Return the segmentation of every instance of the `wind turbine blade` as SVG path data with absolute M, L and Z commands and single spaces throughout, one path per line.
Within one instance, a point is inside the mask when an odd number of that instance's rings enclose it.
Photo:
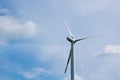
M 87 37 L 75 40 L 75 42 L 79 41 L 90 38 L 93 38 L 95 36 L 91 36 Z
M 67 31 L 68 29 L 69 35 L 73 38 L 74 37 L 71 31 L 66 19 L 64 19 L 65 24 L 67 27 Z
M 70 61 L 71 55 L 71 50 L 70 48 L 70 53 L 69 54 L 67 63 L 64 73 L 66 74 L 67 69 Z

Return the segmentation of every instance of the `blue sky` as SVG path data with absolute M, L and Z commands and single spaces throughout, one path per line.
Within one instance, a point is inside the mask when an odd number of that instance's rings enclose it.
M 69 34 L 64 23 L 64 18 L 66 18 L 70 26 L 72 32 L 76 38 L 81 38 L 89 36 L 96 36 L 95 38 L 89 39 L 85 41 L 79 42 L 75 45 L 75 74 L 76 80 L 120 80 L 120 40 L 119 36 L 120 32 L 120 1 L 118 0 L 74 0 L 27 0 L 0 0 L 0 80 L 57 80 L 68 80 L 69 74 L 69 70 L 65 76 L 64 69 L 66 65 L 67 60 L 70 47 L 70 43 L 65 39 Z M 101 33 L 105 36 L 100 37 Z

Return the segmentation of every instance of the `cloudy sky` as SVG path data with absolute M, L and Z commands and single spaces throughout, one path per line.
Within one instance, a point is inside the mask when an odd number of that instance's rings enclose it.
M 78 42 L 75 46 L 75 74 L 76 80 L 120 80 L 120 40 L 119 36 L 120 32 L 120 0 L 0 0 L 0 80 L 57 80 L 68 80 L 70 73 L 69 68 L 66 75 L 64 73 L 64 69 L 66 65 L 67 60 L 70 47 L 70 43 L 65 39 L 69 34 L 66 27 L 64 23 L 64 18 L 66 18 L 70 26 L 72 32 L 76 38 L 81 38 L 89 36 L 95 36 L 95 37 L 84 41 Z M 101 36 L 98 35 L 105 35 Z

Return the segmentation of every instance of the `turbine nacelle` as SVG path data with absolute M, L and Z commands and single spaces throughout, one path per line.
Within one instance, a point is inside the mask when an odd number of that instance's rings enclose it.
M 69 42 L 74 43 L 75 42 L 74 38 L 71 38 L 67 37 L 67 39 Z

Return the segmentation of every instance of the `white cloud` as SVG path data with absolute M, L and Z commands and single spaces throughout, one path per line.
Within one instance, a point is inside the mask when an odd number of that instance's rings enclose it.
M 96 59 L 95 57 L 89 65 L 88 63 L 88 71 L 85 73 L 87 73 L 86 77 L 89 77 L 86 79 L 91 80 L 116 80 L 116 76 L 117 78 L 117 80 L 120 80 L 120 75 L 119 77 L 120 73 L 119 70 L 120 72 L 120 63 L 119 65 L 120 60 L 120 56 L 118 55 L 107 55 L 101 54 L 97 56 L 96 55 Z
M 6 40 L 6 42 L 10 40 L 25 38 L 30 38 L 34 36 L 38 33 L 38 29 L 36 23 L 32 22 L 34 21 L 29 21 L 23 22 L 19 20 L 14 18 L 15 17 L 9 16 L 0 16 L 0 44 L 4 44 L 5 42 Z
M 94 13 L 99 11 L 104 10 L 108 8 L 112 1 L 113 0 L 89 0 L 91 1 L 87 0 L 71 0 L 71 3 L 70 4 L 74 9 L 75 10 L 81 13 L 82 14 L 89 14 Z
M 7 45 L 6 44 L 6 41 L 1 39 L 0 41 L 0 45 L 3 46 Z
M 46 70 L 45 68 L 39 67 L 35 67 L 27 68 L 27 69 L 23 67 L 19 66 L 19 64 L 11 61 L 5 58 L 0 56 L 0 63 L 1 67 L 0 65 L 0 70 L 10 72 L 11 74 L 11 72 L 23 77 L 29 79 L 38 78 L 36 77 L 41 77 L 41 75 L 46 75 L 44 74 L 48 75 L 51 74 L 51 71 Z
M 117 11 L 117 13 L 120 13 L 119 9 L 120 5 L 120 1 L 118 0 L 68 0 L 69 3 L 72 8 L 79 13 L 83 15 L 93 14 L 94 13 L 104 11 L 109 11 L 113 13 Z
M 36 78 L 45 72 L 45 69 L 41 68 L 32 68 L 31 70 L 27 71 L 21 71 L 23 70 L 19 71 L 19 74 L 26 78 L 30 79 L 35 78 Z
M 111 53 L 116 54 L 120 54 L 120 45 L 107 45 L 104 49 L 106 53 Z
M 7 14 L 11 12 L 7 9 L 5 8 L 4 7 L 3 9 L 0 5 L 0 13 L 3 14 Z
M 42 54 L 41 53 L 39 58 L 40 58 L 40 60 L 47 61 L 50 60 L 54 58 L 54 59 L 57 59 L 64 56 L 63 55 L 66 55 L 66 54 L 62 54 L 62 56 L 61 56 L 61 53 L 65 53 L 67 49 L 65 48 L 65 45 L 61 45 L 61 44 L 48 44 L 48 45 L 44 45 L 44 46 L 43 45 L 40 52 L 42 52 Z M 55 58 L 57 56 L 57 58 Z M 39 55 L 39 54 L 38 54 Z
M 75 80 L 85 80 L 83 78 L 77 75 L 75 75 Z M 64 80 L 70 80 L 70 75 L 69 78 L 67 77 L 64 78 Z

